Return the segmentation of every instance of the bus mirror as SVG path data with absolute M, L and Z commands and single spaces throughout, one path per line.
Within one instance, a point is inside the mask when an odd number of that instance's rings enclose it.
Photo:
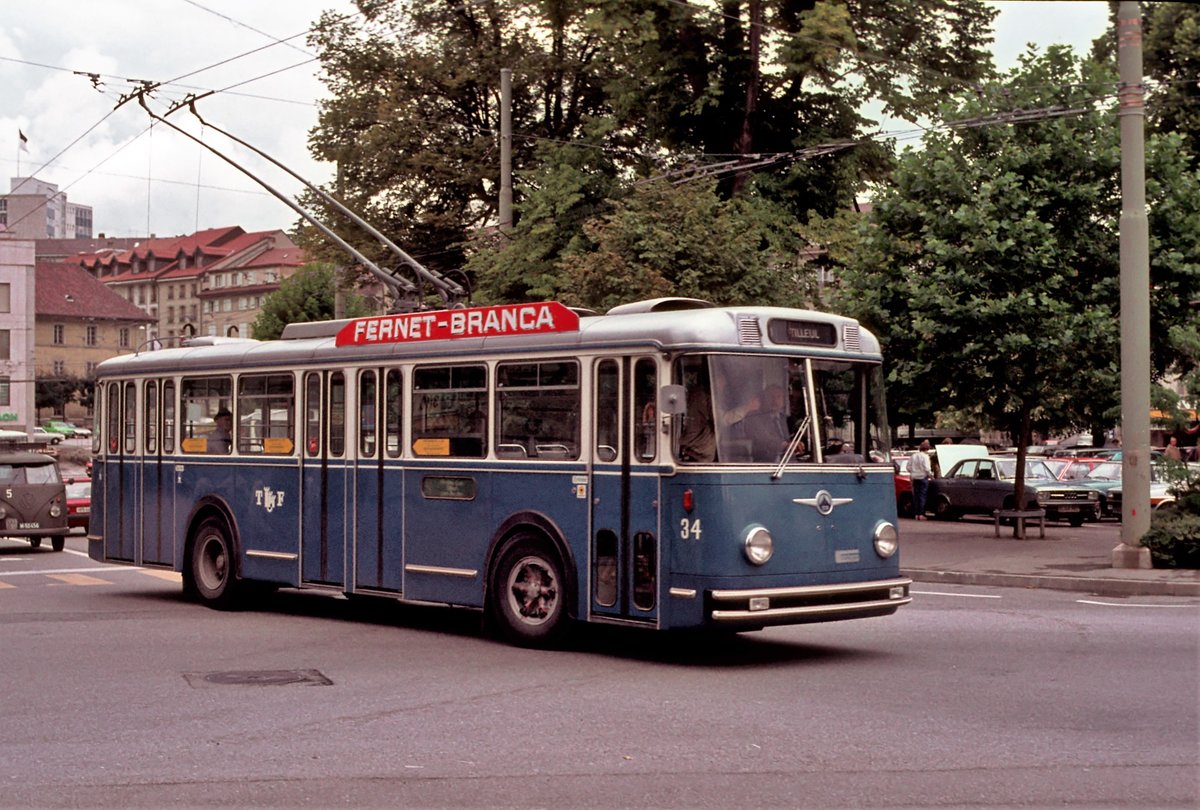
M 665 415 L 680 415 L 686 413 L 686 392 L 683 386 L 674 384 L 663 386 L 659 391 L 659 411 Z

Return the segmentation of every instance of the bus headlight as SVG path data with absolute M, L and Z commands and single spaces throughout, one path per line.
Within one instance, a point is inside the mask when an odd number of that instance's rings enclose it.
M 773 539 L 770 533 L 766 528 L 759 526 L 753 526 L 746 532 L 743 542 L 743 550 L 748 560 L 755 565 L 762 565 L 769 561 L 773 554 Z
M 886 559 L 894 555 L 898 549 L 898 533 L 896 527 L 889 522 L 883 521 L 876 526 L 873 539 L 874 547 L 879 556 Z

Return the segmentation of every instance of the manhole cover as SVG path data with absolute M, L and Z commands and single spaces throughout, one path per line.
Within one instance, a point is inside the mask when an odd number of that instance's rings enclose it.
M 277 686 L 300 685 L 332 685 L 332 681 L 315 669 L 301 669 L 297 670 L 262 670 L 197 673 L 184 673 L 184 676 L 193 687 L 212 686 Z

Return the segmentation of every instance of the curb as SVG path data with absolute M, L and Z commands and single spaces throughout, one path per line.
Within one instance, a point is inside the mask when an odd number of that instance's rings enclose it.
M 1096 595 L 1120 597 L 1137 596 L 1167 596 L 1200 597 L 1200 581 L 1184 581 L 1172 579 L 1155 579 L 1151 580 L 1092 577 L 1091 578 L 945 571 L 901 568 L 901 574 L 919 582 L 1029 588 L 1091 593 Z

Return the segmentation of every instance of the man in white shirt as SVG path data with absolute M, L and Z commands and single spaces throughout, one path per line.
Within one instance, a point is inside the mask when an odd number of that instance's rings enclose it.
M 931 466 L 928 453 L 932 447 L 926 439 L 909 459 L 909 472 L 912 485 L 914 517 L 918 520 L 925 520 L 926 499 L 931 471 Z

